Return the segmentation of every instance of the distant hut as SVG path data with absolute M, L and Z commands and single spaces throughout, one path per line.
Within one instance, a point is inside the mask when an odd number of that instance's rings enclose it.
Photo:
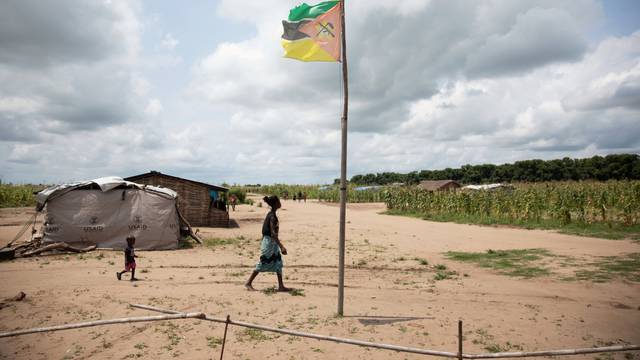
M 418 186 L 423 189 L 430 191 L 450 191 L 455 190 L 461 187 L 459 183 L 453 180 L 436 180 L 434 181 L 430 180 L 426 180 L 421 182 Z
M 226 194 L 229 189 L 222 187 L 160 173 L 156 171 L 150 171 L 150 172 L 125 178 L 125 180 L 143 184 L 164 187 L 171 189 L 178 193 L 178 207 L 180 212 L 191 226 L 217 227 L 229 227 L 229 215 L 226 208 Z

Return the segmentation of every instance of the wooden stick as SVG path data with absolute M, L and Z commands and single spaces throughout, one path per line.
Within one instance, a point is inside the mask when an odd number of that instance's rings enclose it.
M 500 358 L 532 357 L 574 355 L 596 353 L 610 352 L 631 351 L 640 350 L 640 345 L 619 345 L 615 346 L 590 348 L 582 348 L 558 350 L 539 351 L 527 352 L 506 352 L 496 353 L 474 354 L 464 354 L 463 357 L 467 359 L 477 359 Z
M 220 360 L 223 360 L 223 356 L 226 342 L 228 328 L 230 321 L 230 315 L 227 315 L 224 331 L 222 346 L 221 347 Z
M 125 323 L 146 322 L 190 318 L 197 318 L 204 319 L 205 314 L 201 312 L 193 312 L 191 313 L 185 313 L 166 315 L 148 316 L 140 317 L 120 318 L 87 322 L 38 328 L 26 329 L 0 333 L 0 338 L 24 335 L 29 334 L 65 330 L 82 328 L 87 327 Z
M 32 251 L 26 252 L 20 255 L 23 257 L 27 257 L 39 254 L 39 253 L 52 250 L 66 250 L 78 253 L 90 251 L 95 249 L 97 245 L 93 245 L 85 248 L 76 248 L 64 242 L 59 242 L 57 243 L 49 244 Z
M 463 337 L 462 326 L 462 322 L 460 319 L 458 322 L 458 359 L 461 360 L 463 359 Z
M 429 350 L 379 343 L 374 343 L 365 341 L 321 335 L 296 331 L 292 330 L 276 328 L 238 321 L 229 320 L 229 324 L 266 331 L 279 333 L 287 335 L 310 338 L 318 340 L 332 341 L 334 342 L 360 346 L 384 349 L 425 355 L 429 355 L 456 358 L 456 353 L 440 351 Z M 180 314 L 180 312 L 144 305 L 130 304 L 131 307 L 166 313 Z M 226 319 L 212 317 L 205 314 L 204 320 L 221 323 L 226 323 Z

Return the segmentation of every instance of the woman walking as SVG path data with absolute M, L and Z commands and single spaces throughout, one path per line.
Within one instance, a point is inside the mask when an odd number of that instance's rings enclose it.
M 262 238 L 260 261 L 251 275 L 245 284 L 245 288 L 252 291 L 255 290 L 252 285 L 253 281 L 260 272 L 275 272 L 278 280 L 278 291 L 286 292 L 291 290 L 284 286 L 282 276 L 282 268 L 283 264 L 281 255 L 287 255 L 287 250 L 278 238 L 279 224 L 276 212 L 281 206 L 279 198 L 275 196 L 264 197 L 263 200 L 271 207 L 271 211 L 266 215 L 262 229 L 263 240 Z

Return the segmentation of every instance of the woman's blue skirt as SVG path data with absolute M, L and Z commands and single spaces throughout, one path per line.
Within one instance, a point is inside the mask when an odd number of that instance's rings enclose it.
M 261 251 L 260 262 L 256 266 L 256 271 L 261 272 L 272 272 L 281 273 L 282 271 L 283 263 L 279 246 L 270 236 L 265 235 L 262 240 L 261 247 Z

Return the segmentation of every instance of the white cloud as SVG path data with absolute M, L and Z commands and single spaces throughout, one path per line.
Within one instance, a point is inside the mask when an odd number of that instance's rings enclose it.
M 154 98 L 149 100 L 145 109 L 145 113 L 149 115 L 155 116 L 161 113 L 164 109 L 164 108 L 162 104 L 159 99 Z
M 180 42 L 176 39 L 174 37 L 171 33 L 167 33 L 164 37 L 161 42 L 161 46 L 166 49 L 169 50 L 174 50 L 179 43 Z
M 43 105 L 42 102 L 36 99 L 27 97 L 7 97 L 3 98 L 0 98 L 0 113 L 14 113 L 21 114 L 32 113 L 37 111 L 41 109 Z
M 139 74 L 134 74 L 131 75 L 130 81 L 132 90 L 136 95 L 141 97 L 146 96 L 149 92 L 150 88 L 150 84 L 144 77 Z
M 326 182 L 338 177 L 342 101 L 340 63 L 305 63 L 283 58 L 279 40 L 281 21 L 296 2 L 273 0 L 246 2 L 221 0 L 217 15 L 229 22 L 256 29 L 249 39 L 219 43 L 201 58 L 190 58 L 186 49 L 161 22 L 143 22 L 145 9 L 136 2 L 120 1 L 49 6 L 30 0 L 0 4 L 0 84 L 0 176 L 39 181 L 42 177 L 59 181 L 109 175 L 129 175 L 154 169 L 209 182 Z M 347 3 L 350 88 L 349 174 L 430 169 L 473 163 L 498 163 L 530 158 L 547 158 L 640 150 L 640 33 L 590 44 L 588 34 L 602 18 L 601 4 L 594 0 L 470 1 L 372 0 Z M 19 26 L 5 20 L 19 10 L 25 12 Z M 144 44 L 143 32 L 158 35 Z M 165 51 L 158 54 L 158 36 Z

